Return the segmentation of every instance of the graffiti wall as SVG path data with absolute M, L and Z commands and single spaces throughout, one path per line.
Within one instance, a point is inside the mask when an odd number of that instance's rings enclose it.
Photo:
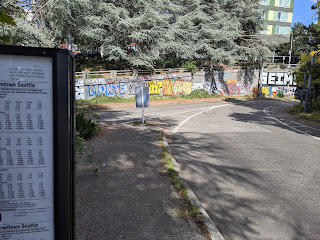
M 159 95 L 161 94 L 162 86 L 162 81 L 147 81 L 147 86 L 149 86 L 149 94 L 152 95 Z
M 215 93 L 226 96 L 231 96 L 256 94 L 260 91 L 264 96 L 276 96 L 279 92 L 287 96 L 293 96 L 296 88 L 296 84 L 292 74 L 287 72 L 264 72 L 262 76 L 262 84 L 260 89 L 257 89 L 259 77 L 259 70 L 249 69 L 239 69 L 235 70 L 228 70 L 228 73 L 223 70 L 210 72 L 206 72 L 190 81 L 188 77 L 184 78 L 180 76 L 157 75 L 153 76 L 125 77 L 114 78 L 82 79 L 78 80 L 75 85 L 76 91 L 76 99 L 90 99 L 100 94 L 104 94 L 108 96 L 113 96 L 130 97 L 135 95 L 135 88 L 141 83 L 146 86 L 149 86 L 149 95 L 174 96 L 183 94 L 188 95 L 193 91 L 199 89 L 204 89 L 210 93 Z
M 219 71 L 210 73 L 206 73 L 204 82 L 203 84 L 205 89 L 210 93 L 216 93 L 222 95 L 228 96 L 243 95 L 253 94 L 253 90 L 254 82 L 253 84 L 254 76 L 254 71 L 248 73 L 243 74 L 239 74 L 242 70 L 237 71 L 231 71 L 228 73 L 224 73 L 223 71 Z
M 292 73 L 284 72 L 264 72 L 263 74 L 262 81 L 262 85 L 266 85 L 285 86 L 296 86 L 296 84 L 293 79 L 293 75 Z
M 294 94 L 296 90 L 296 83 L 294 80 L 293 75 L 292 73 L 284 72 L 264 72 L 263 74 L 262 81 L 261 94 L 267 96 L 276 96 L 280 93 L 282 93 L 286 96 L 294 96 Z
M 104 94 L 108 96 L 125 95 L 126 93 L 125 83 L 108 83 L 110 84 L 94 85 L 87 86 L 86 91 L 87 89 L 87 94 L 88 98 L 91 98 L 96 96 L 99 94 Z
M 158 80 L 141 80 L 138 82 L 133 80 L 126 82 L 121 82 L 109 81 L 109 79 L 94 79 L 84 80 L 82 79 L 76 82 L 76 99 L 89 99 L 95 97 L 100 94 L 104 94 L 108 96 L 116 96 L 129 97 L 135 95 L 135 89 L 140 83 L 140 82 L 149 87 L 149 94 L 151 95 L 172 96 L 184 94 L 187 95 L 191 93 L 193 88 L 193 82 L 189 81 L 181 80 L 170 79 Z

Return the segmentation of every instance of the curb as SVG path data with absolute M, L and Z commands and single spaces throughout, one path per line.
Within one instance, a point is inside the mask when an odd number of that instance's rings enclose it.
M 205 210 L 187 182 L 184 177 L 175 159 L 172 154 L 171 150 L 167 141 L 163 128 L 160 128 L 161 131 L 163 135 L 162 139 L 164 145 L 167 149 L 170 156 L 171 156 L 175 171 L 177 172 L 180 179 L 183 183 L 185 186 L 187 190 L 188 197 L 193 205 L 197 207 L 199 209 L 199 213 L 202 215 L 202 219 L 207 227 L 210 235 L 210 239 L 213 240 L 225 240 Z

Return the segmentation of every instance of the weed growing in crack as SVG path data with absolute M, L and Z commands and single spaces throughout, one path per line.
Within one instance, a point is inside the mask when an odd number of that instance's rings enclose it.
M 167 173 L 172 183 L 172 184 L 179 194 L 185 203 L 188 214 L 195 222 L 198 226 L 200 230 L 200 231 L 203 235 L 204 236 L 209 239 L 210 235 L 207 227 L 203 220 L 203 216 L 200 212 L 199 214 L 199 209 L 194 205 L 192 203 L 188 196 L 188 193 L 186 188 L 174 167 L 172 156 L 170 155 L 168 150 L 167 148 L 162 141 L 161 148 L 162 149 L 161 158 L 165 162 L 167 170 Z M 162 135 L 161 134 L 161 139 L 162 139 Z

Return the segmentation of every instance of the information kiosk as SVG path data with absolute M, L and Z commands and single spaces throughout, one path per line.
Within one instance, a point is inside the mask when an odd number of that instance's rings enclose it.
M 75 125 L 74 112 L 74 58 L 67 50 L 8 46 L 0 46 L 0 239 L 5 240 L 69 240 L 74 239 L 73 227 L 74 215 L 73 173 Z

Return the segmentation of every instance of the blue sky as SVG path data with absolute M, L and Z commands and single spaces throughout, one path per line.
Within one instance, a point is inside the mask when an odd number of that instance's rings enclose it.
M 315 22 L 317 21 L 317 17 L 315 15 L 315 10 L 311 10 L 311 6 L 316 3 L 316 0 L 296 0 L 294 1 L 293 16 L 292 27 L 295 22 L 301 22 L 307 25 L 312 24 L 310 23 Z

